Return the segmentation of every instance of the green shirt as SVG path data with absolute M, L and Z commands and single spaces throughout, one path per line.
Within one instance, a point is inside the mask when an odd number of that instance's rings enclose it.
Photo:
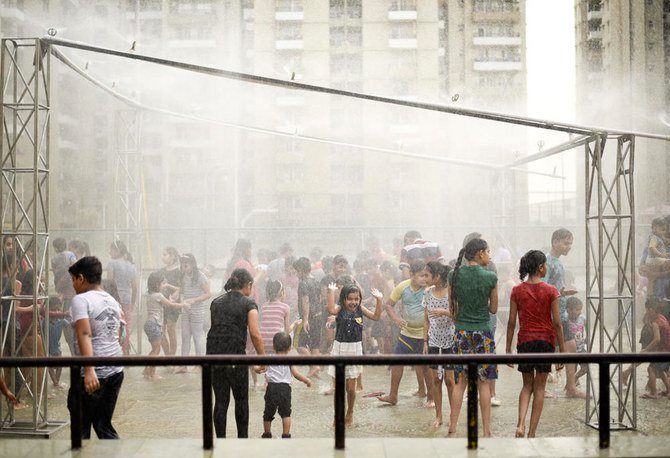
M 452 285 L 453 274 L 453 270 L 449 275 L 448 279 L 453 291 L 456 292 L 458 304 L 455 323 L 457 331 L 463 330 L 468 331 L 492 331 L 489 314 L 490 292 L 497 284 L 497 277 L 495 273 L 486 270 L 479 265 L 473 266 L 462 265 L 459 269 L 456 284 Z

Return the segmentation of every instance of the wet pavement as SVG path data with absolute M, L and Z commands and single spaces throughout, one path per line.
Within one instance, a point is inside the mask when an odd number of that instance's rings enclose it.
M 158 369 L 164 380 L 148 381 L 141 376 L 142 368 L 128 368 L 114 418 L 114 423 L 122 438 L 201 438 L 201 398 L 199 373 L 173 374 L 167 369 Z M 361 394 L 388 390 L 390 377 L 384 367 L 364 368 L 364 390 L 357 398 L 353 427 L 347 430 L 347 438 L 386 438 L 393 437 L 422 438 L 443 437 L 446 433 L 446 423 L 437 429 L 430 426 L 434 418 L 434 410 L 423 408 L 423 401 L 412 396 L 416 388 L 416 376 L 407 368 L 401 384 L 399 403 L 395 406 L 385 405 L 373 398 L 365 398 Z M 293 383 L 293 424 L 292 433 L 294 438 L 332 438 L 333 397 L 320 394 L 330 384 L 328 376 L 324 374 L 319 386 L 308 387 L 295 379 Z M 564 398 L 560 384 L 549 384 L 548 388 L 558 396 L 546 401 L 537 437 L 573 436 L 577 437 L 596 436 L 598 432 L 584 424 L 585 404 L 584 400 Z M 503 405 L 492 409 L 492 429 L 495 437 L 513 437 L 517 415 L 517 398 L 522 376 L 514 369 L 501 365 L 497 391 Z M 617 433 L 623 436 L 634 435 L 666 435 L 670 430 L 670 400 L 665 398 L 657 400 L 638 399 L 638 432 Z M 250 389 L 250 437 L 260 437 L 262 431 L 263 387 Z M 68 419 L 66 404 L 66 391 L 52 390 L 53 398 L 49 400 L 49 418 L 55 420 Z M 229 411 L 228 436 L 235 437 L 232 402 Z M 462 410 L 458 430 L 458 437 L 465 437 L 465 410 Z M 644 364 L 638 372 L 638 387 L 642 387 L 647 374 Z M 64 428 L 55 438 L 68 439 L 69 428 Z M 277 418 L 273 424 L 274 433 L 280 432 L 280 423 Z M 445 398 L 444 417 L 448 419 L 448 403 Z M 63 381 L 70 380 L 66 369 L 63 374 Z M 300 367 L 301 372 L 306 373 L 307 368 Z

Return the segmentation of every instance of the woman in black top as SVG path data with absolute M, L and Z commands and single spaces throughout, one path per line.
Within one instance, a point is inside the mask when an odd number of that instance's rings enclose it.
M 253 277 L 246 269 L 235 269 L 224 286 L 226 292 L 212 301 L 211 308 L 211 327 L 207 336 L 206 354 L 245 354 L 247 329 L 258 355 L 265 355 L 259 324 L 257 304 L 249 297 L 252 291 Z M 214 424 L 217 437 L 226 437 L 226 421 L 231 389 L 235 402 L 235 415 L 238 434 L 238 438 L 247 438 L 249 417 L 248 400 L 248 370 L 246 366 L 214 366 L 213 371 L 213 386 L 215 397 Z M 265 368 L 261 367 L 256 370 L 261 373 Z

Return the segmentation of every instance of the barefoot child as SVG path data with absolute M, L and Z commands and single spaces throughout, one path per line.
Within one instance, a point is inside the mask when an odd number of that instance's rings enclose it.
M 337 305 L 335 301 L 335 291 L 338 285 L 331 283 L 328 287 L 327 309 L 330 314 L 336 316 L 336 334 L 331 355 L 354 356 L 359 356 L 363 354 L 362 348 L 363 332 L 363 316 L 375 321 L 380 318 L 382 311 L 382 293 L 373 288 L 370 292 L 376 301 L 374 313 L 361 304 L 362 300 L 362 290 L 355 284 L 348 284 L 342 287 Z M 363 368 L 358 365 L 346 365 L 346 378 L 347 410 L 345 418 L 345 425 L 350 427 L 353 423 L 353 411 L 356 395 L 356 381 Z M 331 365 L 329 372 L 331 376 L 335 376 L 334 369 Z
M 146 304 L 147 310 L 147 319 L 144 324 L 144 331 L 151 345 L 151 350 L 148 355 L 151 356 L 159 356 L 163 340 L 163 328 L 165 307 L 169 307 L 173 310 L 187 307 L 186 305 L 174 302 L 166 298 L 160 291 L 166 284 L 166 282 L 163 271 L 155 271 L 150 274 L 147 280 L 147 291 L 148 295 Z M 163 378 L 156 375 L 156 366 L 148 366 L 143 370 L 143 374 L 146 378 L 157 380 Z
M 521 258 L 519 270 L 520 279 L 525 281 L 513 288 L 510 299 L 510 313 L 507 330 L 506 353 L 510 353 L 516 325 L 517 313 L 519 318 L 519 329 L 517 341 L 517 353 L 551 353 L 555 351 L 554 344 L 557 340 L 561 352 L 565 352 L 565 346 L 559 308 L 559 292 L 555 287 L 542 281 L 547 272 L 546 257 L 541 251 L 531 250 Z M 515 437 L 524 437 L 526 417 L 531 398 L 533 398 L 530 426 L 527 437 L 535 437 L 543 406 L 547 377 L 551 370 L 551 364 L 519 364 L 518 370 L 522 373 L 523 386 L 519 396 L 518 419 Z
M 448 274 L 451 269 L 437 261 L 431 261 L 426 265 L 430 275 L 428 282 L 431 286 L 425 292 L 423 300 L 425 317 L 424 326 L 424 353 L 431 354 L 453 354 L 455 328 L 448 302 L 447 292 Z M 442 423 L 442 381 L 446 385 L 450 407 L 455 382 L 452 366 L 430 366 L 430 373 L 436 417 L 432 427 L 439 427 Z
M 490 261 L 490 251 L 487 242 L 480 238 L 476 238 L 467 243 L 460 253 L 453 271 L 449 273 L 448 299 L 453 313 L 456 329 L 455 338 L 458 354 L 495 354 L 495 344 L 489 313 L 496 314 L 498 304 L 497 279 L 496 274 L 485 269 Z M 497 366 L 492 364 L 480 364 L 478 368 L 478 379 L 477 384 L 480 402 L 484 437 L 491 437 L 491 380 L 498 379 Z M 464 365 L 459 365 L 455 367 L 456 384 L 453 394 L 449 428 L 449 437 L 455 434 L 467 383 Z
M 311 383 L 310 379 L 301 374 L 292 366 L 269 365 L 265 374 L 267 385 L 265 397 L 265 406 L 263 416 L 263 421 L 264 431 L 261 438 L 272 438 L 271 426 L 275 413 L 278 413 L 282 420 L 282 438 L 290 438 L 291 418 L 291 383 L 293 377 L 311 387 Z M 280 355 L 287 355 L 291 347 L 291 336 L 286 332 L 277 332 L 273 338 L 273 346 L 275 354 Z

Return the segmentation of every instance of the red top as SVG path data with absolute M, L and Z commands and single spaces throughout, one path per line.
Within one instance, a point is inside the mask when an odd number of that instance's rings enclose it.
M 511 299 L 516 303 L 518 312 L 519 322 L 518 344 L 536 340 L 546 341 L 554 345 L 556 340 L 556 335 L 553 325 L 551 306 L 552 302 L 560 296 L 559 292 L 555 287 L 544 282 L 533 284 L 524 282 L 512 288 Z
M 660 342 L 659 346 L 658 351 L 670 351 L 670 324 L 663 314 L 659 314 L 655 321 L 659 328 L 660 334 Z

